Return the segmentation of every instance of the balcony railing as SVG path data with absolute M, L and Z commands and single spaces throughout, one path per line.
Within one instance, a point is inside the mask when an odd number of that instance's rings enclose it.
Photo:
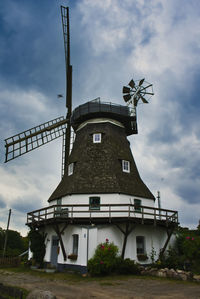
M 134 219 L 140 219 L 140 222 L 143 223 L 147 220 L 153 220 L 154 224 L 158 221 L 164 221 L 170 223 L 178 224 L 178 215 L 177 211 L 156 208 L 145 206 L 136 206 L 132 204 L 102 204 L 94 209 L 90 205 L 86 204 L 79 204 L 75 205 L 54 205 L 30 212 L 27 215 L 27 226 L 35 223 L 50 222 L 56 219 L 57 220 L 59 219 L 64 222 L 67 221 L 79 220 L 79 221 L 88 219 L 92 221 L 97 220 L 101 220 L 106 219 L 112 221 L 116 219 L 125 218 Z

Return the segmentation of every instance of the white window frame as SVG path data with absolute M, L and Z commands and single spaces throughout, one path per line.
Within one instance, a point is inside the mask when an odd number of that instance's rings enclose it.
M 72 175 L 74 170 L 74 163 L 70 163 L 68 166 L 68 176 Z
M 122 168 L 123 172 L 130 173 L 130 161 L 124 160 L 122 160 Z
M 93 136 L 93 143 L 101 143 L 101 135 L 103 134 L 99 133 L 94 133 Z

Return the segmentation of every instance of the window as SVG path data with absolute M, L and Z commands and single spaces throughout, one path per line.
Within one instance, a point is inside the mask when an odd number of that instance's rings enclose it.
M 122 168 L 123 172 L 131 173 L 130 172 L 130 161 L 122 160 Z
M 137 212 L 141 212 L 141 200 L 137 199 L 134 199 L 134 203 L 135 211 Z
M 68 165 L 68 176 L 72 175 L 73 173 L 74 167 L 74 163 L 72 163 Z
M 137 253 L 138 254 L 145 254 L 145 237 L 143 236 L 136 236 Z
M 73 239 L 73 245 L 72 252 L 74 255 L 78 255 L 78 250 L 79 236 L 78 234 L 74 234 L 72 235 Z
M 55 236 L 52 240 L 52 246 L 58 246 L 59 244 L 59 238 L 58 240 Z
M 62 202 L 62 198 L 58 198 L 56 202 L 57 207 L 55 209 L 54 213 L 54 217 L 60 217 L 61 215 L 62 206 L 61 208 Z
M 58 205 L 56 210 L 59 211 L 61 211 L 62 206 L 61 208 L 62 202 L 62 198 L 58 198 L 57 201 L 57 205 Z
M 100 197 L 90 197 L 89 200 L 89 209 L 92 210 L 100 210 Z
M 93 143 L 101 143 L 101 133 L 96 133 L 94 134 L 93 135 Z

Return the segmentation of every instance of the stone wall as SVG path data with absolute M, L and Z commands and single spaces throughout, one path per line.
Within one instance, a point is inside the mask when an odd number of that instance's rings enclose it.
M 200 276 L 196 275 L 193 275 L 193 273 L 189 271 L 179 270 L 170 269 L 166 268 L 160 269 L 148 267 L 142 267 L 141 265 L 141 275 L 157 276 L 158 277 L 170 278 L 178 280 L 187 281 L 193 281 L 200 282 Z

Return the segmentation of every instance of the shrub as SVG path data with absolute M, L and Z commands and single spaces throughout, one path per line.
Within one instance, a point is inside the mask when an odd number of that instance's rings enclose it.
M 155 264 L 156 260 L 156 258 L 157 254 L 155 249 L 152 245 L 152 249 L 149 256 L 151 260 L 151 263 L 154 264 Z
M 112 273 L 121 274 L 138 274 L 140 273 L 138 265 L 132 260 L 128 259 L 123 260 L 122 258 L 118 256 L 118 247 L 113 243 L 109 243 L 108 239 L 106 239 L 106 242 L 99 244 L 96 249 L 94 256 L 88 262 L 88 269 L 89 273 L 93 276 L 108 275 Z
M 116 262 L 118 251 L 118 247 L 113 243 L 109 243 L 108 239 L 105 240 L 107 241 L 98 245 L 95 251 L 94 257 L 89 260 L 88 263 L 88 269 L 89 273 L 93 276 L 102 275 L 107 275 L 114 271 L 115 269 Z
M 177 269 L 182 269 L 188 271 L 188 270 L 192 271 L 197 274 L 200 273 L 200 252 L 199 247 L 200 249 L 200 240 L 199 231 L 184 229 L 186 228 L 179 228 L 177 232 L 176 239 L 174 246 L 168 249 L 164 255 L 161 259 L 161 264 L 158 266 Z
M 39 230 L 32 229 L 29 233 L 28 235 L 30 240 L 30 248 L 33 254 L 33 261 L 34 259 L 36 263 L 39 264 L 40 267 L 43 267 L 43 261 L 45 254 L 46 250 L 45 241 L 45 237 L 44 233 L 40 233 Z
M 185 257 L 183 255 L 179 255 L 176 248 L 174 248 L 170 247 L 161 259 L 160 261 L 159 268 L 167 268 L 172 269 L 170 268 L 177 269 L 184 269 L 184 263 Z
M 138 265 L 135 261 L 128 258 L 123 260 L 121 257 L 118 257 L 116 260 L 116 273 L 119 274 L 125 275 L 130 274 L 140 274 L 140 270 Z

